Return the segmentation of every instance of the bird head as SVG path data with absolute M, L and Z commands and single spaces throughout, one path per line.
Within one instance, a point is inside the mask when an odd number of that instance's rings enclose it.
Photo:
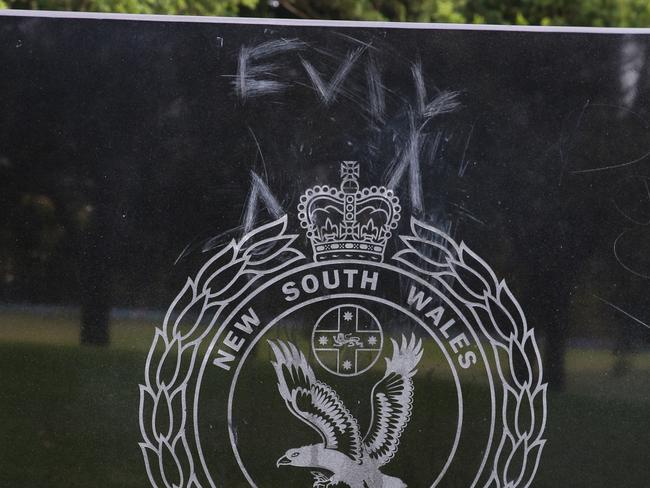
M 287 450 L 286 454 L 277 460 L 276 467 L 286 466 L 307 467 L 318 466 L 318 460 L 321 459 L 321 454 L 324 448 L 324 444 L 315 444 Z

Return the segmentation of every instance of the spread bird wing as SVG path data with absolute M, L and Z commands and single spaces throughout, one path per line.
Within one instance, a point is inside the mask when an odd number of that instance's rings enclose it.
M 422 356 L 422 340 L 417 340 L 413 334 L 409 342 L 403 335 L 401 345 L 391 339 L 393 346 L 393 358 L 386 358 L 387 367 L 385 375 L 373 388 L 371 396 L 372 410 L 372 418 L 369 429 L 363 440 L 365 453 L 381 466 L 389 462 L 398 450 L 400 436 L 410 419 L 411 413 L 414 388 L 412 378 L 416 372 L 416 367 Z
M 293 343 L 280 341 L 275 342 L 269 341 L 275 358 L 271 363 L 275 370 L 278 381 L 278 389 L 290 412 L 318 432 L 321 436 L 326 448 L 334 449 L 347 455 L 357 462 L 361 462 L 361 437 L 356 419 L 351 414 L 333 389 L 324 383 L 316 380 L 315 376 L 304 355 Z

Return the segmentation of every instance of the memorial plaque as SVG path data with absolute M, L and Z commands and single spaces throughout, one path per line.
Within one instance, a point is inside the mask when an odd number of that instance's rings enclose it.
M 1 417 L 6 431 L 0 450 L 2 486 L 151 486 L 159 488 L 309 487 L 318 488 L 483 488 L 648 486 L 650 427 L 650 165 L 650 31 L 147 17 L 11 12 L 0 17 L 1 104 L 0 121 L 0 235 L 2 386 Z

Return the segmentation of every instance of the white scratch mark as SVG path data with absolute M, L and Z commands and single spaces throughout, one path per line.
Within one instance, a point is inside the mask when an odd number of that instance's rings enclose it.
M 250 126 L 247 126 L 248 129 L 255 142 L 258 152 L 260 156 L 265 176 L 265 180 L 268 181 L 268 174 L 264 157 L 258 140 L 255 134 Z
M 237 93 L 241 100 L 266 94 L 280 93 L 290 85 L 281 79 L 281 63 L 271 62 L 268 58 L 294 50 L 301 50 L 307 46 L 304 42 L 294 39 L 280 39 L 249 47 L 244 46 L 240 50 L 238 61 L 238 71 L 233 84 Z
M 612 202 L 617 211 L 625 218 L 631 222 L 638 225 L 642 226 L 646 226 L 650 225 L 650 219 L 646 221 L 641 221 L 634 218 L 623 211 L 618 204 L 615 199 L 612 199 Z M 650 185 L 648 184 L 648 180 L 647 178 L 643 180 L 646 192 L 645 196 L 647 197 L 649 204 L 650 202 Z
M 388 188 L 392 189 L 396 189 L 408 169 L 409 175 L 409 194 L 410 200 L 413 210 L 423 212 L 423 194 L 421 178 L 420 160 L 419 159 L 423 141 L 419 129 L 415 128 L 414 114 L 410 114 L 410 128 L 408 140 L 406 146 L 403 150 L 401 159 L 395 168 L 387 184 Z
M 339 32 L 334 32 L 334 34 L 340 37 L 361 45 L 365 47 L 366 48 L 377 51 L 379 50 L 375 47 L 374 47 L 371 41 L 364 41 L 355 37 Z
M 201 252 L 204 253 L 209 252 L 224 245 L 232 240 L 233 236 L 243 228 L 241 225 L 234 228 L 229 229 L 207 240 L 203 246 L 202 245 Z
M 366 74 L 368 82 L 370 112 L 374 119 L 381 122 L 383 119 L 385 108 L 385 94 L 384 87 L 381 81 L 381 74 L 374 60 L 370 59 L 366 68 Z
M 564 175 L 566 171 L 569 160 L 564 151 L 563 146 L 566 141 L 571 140 L 574 135 L 579 128 L 581 124 L 586 111 L 590 104 L 590 100 L 588 98 L 583 106 L 575 125 L 575 126 L 567 138 L 561 135 L 558 147 L 560 159 L 562 166 L 558 186 L 562 186 Z
M 650 150 L 637 158 L 623 163 L 609 164 L 602 166 L 572 171 L 571 174 L 584 174 L 603 171 L 613 170 L 627 167 L 635 165 L 647 159 L 650 155 Z M 623 106 L 617 106 L 609 104 L 592 104 L 592 107 L 608 107 L 621 109 L 634 115 L 640 119 L 647 126 L 647 121 L 638 113 Z M 586 109 L 590 102 L 587 102 L 580 116 L 576 125 L 576 131 L 580 123 Z
M 327 85 L 313 65 L 301 57 L 301 61 L 308 75 L 312 82 L 314 88 L 322 100 L 324 104 L 328 105 L 334 101 L 345 79 L 355 64 L 357 60 L 367 48 L 360 48 L 353 51 L 349 52 L 347 56 Z
M 571 172 L 574 174 L 582 174 L 609 170 L 618 169 L 634 165 L 644 160 L 650 156 L 650 150 L 640 157 L 634 160 L 623 163 L 607 165 L 605 166 L 580 170 L 575 170 Z
M 474 215 L 468 210 L 462 206 L 458 204 L 451 202 L 450 203 L 450 204 L 458 209 L 462 216 L 464 216 L 482 225 L 486 225 L 486 223 Z
M 443 137 L 443 132 L 441 131 L 437 131 L 435 136 L 431 145 L 431 148 L 429 152 L 430 154 L 430 160 L 434 162 L 436 161 Z
M 426 104 L 426 96 L 427 98 L 426 88 L 422 72 L 422 67 L 421 62 L 417 62 L 411 66 L 411 71 L 415 84 L 416 94 L 416 98 L 417 110 L 419 114 L 423 114 L 425 110 Z
M 425 117 L 429 118 L 433 118 L 439 115 L 450 113 L 455 111 L 462 106 L 458 99 L 461 92 L 453 91 L 442 91 L 430 102 L 425 106 L 422 112 Z
M 625 264 L 621 258 L 618 253 L 618 246 L 619 240 L 631 229 L 627 229 L 620 233 L 615 240 L 613 245 L 613 249 L 614 255 L 620 266 L 624 268 L 624 269 L 638 277 L 646 279 L 650 279 L 650 275 L 644 274 L 637 271 Z
M 273 218 L 278 218 L 285 214 L 276 197 L 273 195 L 268 186 L 255 172 L 251 171 L 252 180 L 250 193 L 245 208 L 245 212 L 243 220 L 243 232 L 247 233 L 253 228 L 257 219 L 257 211 L 259 200 L 261 200 Z
M 470 161 L 466 159 L 466 154 L 468 149 L 475 125 L 475 122 L 471 126 L 469 133 L 466 140 L 460 163 L 458 175 L 460 177 L 464 176 L 469 165 Z
M 594 294 L 594 297 L 631 319 L 641 325 L 647 328 L 650 328 L 650 325 L 644 322 L 618 306 Z
M 418 114 L 428 119 L 432 119 L 436 116 L 456 111 L 461 105 L 460 101 L 458 100 L 460 93 L 456 91 L 440 91 L 428 104 L 426 101 L 428 97 L 426 86 L 422 70 L 422 65 L 420 61 L 411 65 L 411 72 L 415 83 L 416 99 L 416 105 Z

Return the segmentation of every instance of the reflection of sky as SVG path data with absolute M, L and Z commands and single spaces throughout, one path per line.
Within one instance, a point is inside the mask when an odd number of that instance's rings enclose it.
M 645 62 L 646 50 L 644 45 L 636 41 L 632 38 L 628 38 L 623 44 L 621 49 L 620 76 L 621 104 L 628 108 L 633 108 L 639 92 L 639 85 L 645 66 Z

